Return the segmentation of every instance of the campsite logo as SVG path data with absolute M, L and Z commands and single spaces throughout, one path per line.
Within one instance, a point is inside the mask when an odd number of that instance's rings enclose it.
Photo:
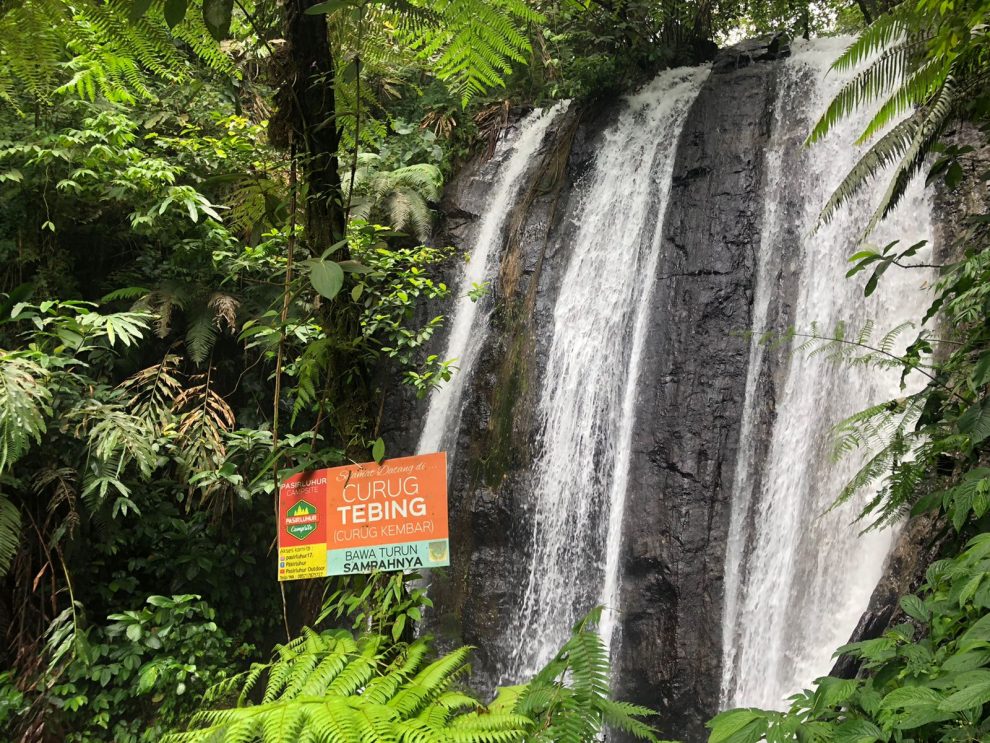
M 300 500 L 286 512 L 286 532 L 299 540 L 305 539 L 316 530 L 318 522 L 318 510 L 314 505 L 304 500 Z

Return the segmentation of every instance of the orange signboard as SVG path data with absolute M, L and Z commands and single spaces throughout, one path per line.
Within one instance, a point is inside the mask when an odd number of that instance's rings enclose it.
M 279 492 L 279 580 L 374 572 L 378 570 L 406 570 L 449 565 L 446 456 L 443 452 L 326 469 L 298 474 L 285 480 Z

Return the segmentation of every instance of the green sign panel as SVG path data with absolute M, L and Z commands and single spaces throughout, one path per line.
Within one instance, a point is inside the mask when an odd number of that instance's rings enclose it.
M 318 517 L 316 506 L 302 499 L 286 512 L 286 530 L 288 534 L 300 540 L 304 539 L 315 531 L 317 527 Z

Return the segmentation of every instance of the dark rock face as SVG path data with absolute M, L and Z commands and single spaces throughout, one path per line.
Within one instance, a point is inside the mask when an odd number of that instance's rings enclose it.
M 774 36 L 748 42 L 721 52 L 689 115 L 680 138 L 640 379 L 622 546 L 622 616 L 614 677 L 617 697 L 659 710 L 655 721 L 663 736 L 691 742 L 707 740 L 704 723 L 718 710 L 721 666 L 723 573 L 733 483 L 746 390 L 749 341 L 739 333 L 750 328 L 764 187 L 764 154 L 769 141 L 776 89 L 777 60 L 789 53 L 785 38 Z M 563 117 L 542 150 L 528 186 L 511 215 L 499 275 L 493 283 L 491 329 L 464 394 L 450 477 L 451 568 L 435 572 L 430 592 L 436 604 L 429 629 L 440 636 L 442 645 L 476 645 L 473 684 L 485 691 L 497 683 L 506 628 L 518 607 L 527 572 L 529 526 L 526 507 L 533 459 L 539 444 L 534 416 L 548 350 L 554 305 L 581 213 L 581 179 L 593 163 L 600 142 L 619 105 L 611 103 Z M 862 626 L 862 632 L 883 631 L 904 586 L 910 586 L 931 555 L 924 524 L 916 524 L 901 537 L 916 547 L 898 547 Z M 463 171 L 448 190 L 444 206 L 449 242 L 468 244 L 494 166 L 476 164 Z M 415 446 L 423 403 L 407 398 L 389 403 L 389 443 L 407 451 Z M 757 382 L 756 448 L 769 445 L 779 364 L 768 358 Z M 778 331 L 790 323 L 793 259 L 784 254 L 771 277 L 775 286 L 768 317 Z
M 746 40 L 735 45 L 719 51 L 713 62 L 713 72 L 717 74 L 742 68 L 758 62 L 774 61 L 790 55 L 789 39 L 784 33 L 766 35 Z
M 732 52 L 750 62 L 721 66 L 701 90 L 681 135 L 654 296 L 654 305 L 639 387 L 639 406 L 626 510 L 621 648 L 614 676 L 619 697 L 657 709 L 662 733 L 690 741 L 706 739 L 703 722 L 717 711 L 721 639 L 721 592 L 728 507 L 745 392 L 748 342 L 736 333 L 748 329 L 759 237 L 764 150 L 768 139 L 775 81 L 774 64 L 751 64 L 785 53 L 777 41 Z M 546 147 L 529 191 L 517 204 L 494 293 L 491 333 L 466 392 L 451 476 L 451 532 L 454 566 L 434 575 L 431 591 L 436 605 L 431 628 L 447 642 L 476 645 L 474 685 L 489 690 L 497 680 L 499 646 L 525 578 L 527 481 L 538 436 L 533 417 L 547 352 L 554 304 L 580 214 L 580 179 L 593 163 L 599 140 L 618 109 L 617 104 L 565 118 Z M 479 179 L 474 171 L 447 195 L 448 213 L 473 213 Z
M 433 621 L 443 643 L 475 645 L 473 684 L 489 692 L 497 682 L 501 636 L 519 602 L 519 585 L 525 585 L 527 538 L 525 505 L 535 432 L 533 418 L 545 354 L 546 332 L 567 258 L 567 237 L 575 227 L 567 220 L 574 184 L 594 157 L 595 146 L 583 143 L 602 127 L 586 123 L 580 126 L 577 112 L 564 116 L 546 142 L 527 185 L 507 223 L 507 234 L 498 276 L 492 287 L 491 329 L 463 399 L 462 415 L 450 475 L 451 554 L 463 556 L 449 568 L 434 575 L 431 591 L 436 605 Z M 454 190 L 451 202 L 461 204 L 472 197 L 471 191 Z
M 619 697 L 660 710 L 657 721 L 663 735 L 689 740 L 705 740 L 704 722 L 717 710 L 721 643 L 721 605 L 723 562 L 729 518 L 729 505 L 745 391 L 749 342 L 737 334 L 749 328 L 762 202 L 763 153 L 769 136 L 774 77 L 772 67 L 759 64 L 711 76 L 695 102 L 681 137 L 663 240 L 661 264 L 643 367 L 626 505 L 621 648 L 616 676 Z

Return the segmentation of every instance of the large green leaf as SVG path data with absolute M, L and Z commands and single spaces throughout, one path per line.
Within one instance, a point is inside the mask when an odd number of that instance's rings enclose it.
M 958 426 L 960 432 L 968 434 L 974 446 L 990 436 L 990 399 L 973 404 L 959 419 Z
M 203 0 L 203 20 L 208 30 L 215 40 L 220 41 L 228 37 L 230 28 L 233 4 L 233 0 Z
M 187 0 L 165 0 L 164 11 L 164 15 L 167 25 L 172 28 L 179 24 L 184 20 L 187 9 Z
M 142 18 L 150 7 L 153 1 L 154 0 L 133 0 L 129 14 L 129 19 L 131 22 L 135 22 Z
M 720 713 L 707 724 L 712 731 L 708 743 L 737 743 L 744 740 L 748 740 L 751 734 L 761 727 L 765 732 L 766 726 L 765 713 L 755 709 L 736 709 Z
M 312 285 L 317 292 L 327 299 L 334 299 L 342 288 L 344 280 L 344 272 L 338 263 L 332 261 L 325 260 L 311 262 L 310 277 Z

